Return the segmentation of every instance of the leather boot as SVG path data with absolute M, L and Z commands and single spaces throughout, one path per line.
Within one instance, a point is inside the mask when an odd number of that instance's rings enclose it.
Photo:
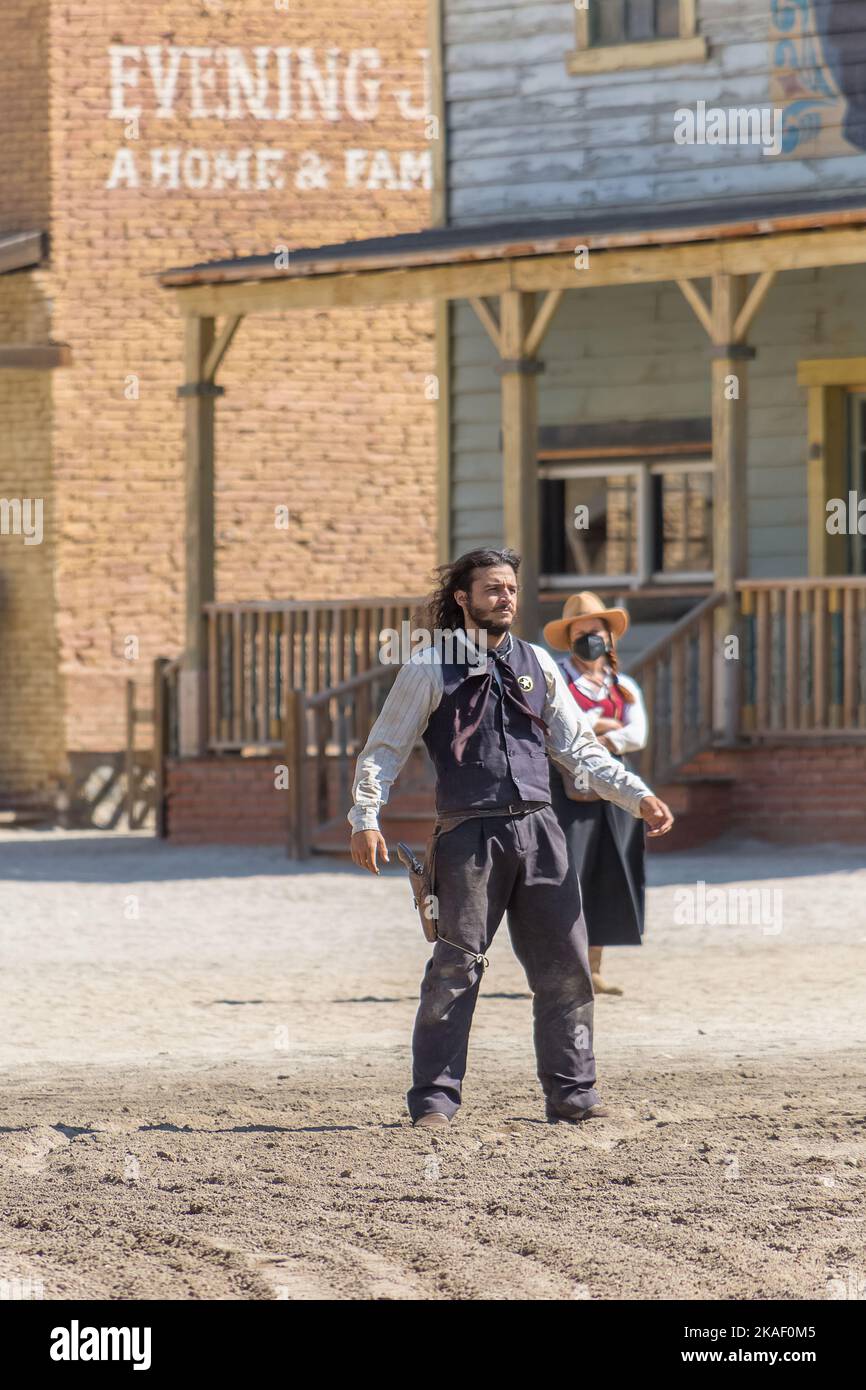
M 600 975 L 602 952 L 602 946 L 589 946 L 589 960 L 593 987 L 595 994 L 624 995 L 621 987 L 608 984 Z

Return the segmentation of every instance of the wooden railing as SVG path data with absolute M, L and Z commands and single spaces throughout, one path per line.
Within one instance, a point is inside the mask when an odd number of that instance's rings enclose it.
M 866 576 L 770 580 L 745 580 L 738 582 L 744 644 L 741 734 L 748 739 L 791 736 L 866 735 Z
M 127 825 L 130 830 L 141 828 L 153 810 L 156 836 L 164 837 L 166 832 L 165 813 L 165 759 L 177 753 L 178 737 L 178 699 L 177 690 L 180 661 L 157 657 L 153 664 L 151 707 L 142 707 L 137 702 L 139 685 L 131 679 L 126 682 L 126 741 L 124 765 L 124 797 Z M 152 745 L 148 748 L 139 748 L 136 731 L 140 723 L 152 726 Z
M 713 593 L 683 617 L 674 627 L 647 650 L 627 670 L 641 687 L 647 707 L 650 735 L 647 747 L 629 758 L 649 786 L 661 785 L 683 764 L 712 742 L 715 698 L 714 611 L 723 600 L 722 593 Z
M 311 842 L 317 832 L 336 821 L 344 822 L 351 800 L 351 790 L 355 761 L 366 740 L 400 668 L 399 664 L 379 665 L 311 696 L 300 690 L 288 692 L 285 746 L 289 794 L 289 855 L 300 859 L 308 857 Z
M 360 600 L 286 601 L 207 604 L 205 609 L 208 634 L 208 750 L 217 752 L 236 751 L 250 745 L 269 750 L 283 747 L 289 692 L 302 692 L 311 697 L 327 690 L 356 689 L 362 703 L 374 686 L 364 681 L 352 687 L 355 678 L 379 666 L 380 633 L 387 628 L 399 633 L 421 601 L 415 598 Z
M 714 635 L 717 607 L 725 601 L 723 593 L 711 593 L 627 669 L 643 688 L 652 733 L 648 747 L 632 758 L 647 783 L 660 786 L 703 749 L 726 737 L 726 706 L 738 712 L 733 722 L 741 739 L 829 735 L 866 736 L 866 577 L 817 579 L 745 580 L 738 582 L 740 659 L 719 650 Z M 380 634 L 410 621 L 419 599 L 270 602 L 207 605 L 209 666 L 208 685 L 209 751 L 228 753 L 244 750 L 280 753 L 289 767 L 289 853 L 304 858 L 318 829 L 343 818 L 350 801 L 354 763 L 402 663 L 380 661 Z M 178 662 L 158 661 L 154 684 L 156 810 L 158 833 L 163 833 L 163 770 L 165 758 L 177 754 Z

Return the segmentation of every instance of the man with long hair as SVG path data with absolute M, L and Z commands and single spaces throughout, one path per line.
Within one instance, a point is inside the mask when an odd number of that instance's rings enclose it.
M 555 662 L 544 649 L 514 636 L 510 631 L 517 612 L 520 557 L 514 550 L 478 549 L 437 570 L 439 582 L 424 611 L 431 644 L 402 666 L 358 760 L 350 813 L 352 859 L 361 867 L 378 874 L 377 854 L 389 860 L 377 815 L 417 739 L 422 736 L 435 768 L 437 821 L 432 889 L 438 936 L 424 976 L 413 1038 L 413 1081 L 406 1100 L 413 1123 L 422 1127 L 447 1126 L 460 1105 L 470 1028 L 487 949 L 504 915 L 533 995 L 535 1051 L 548 1120 L 578 1122 L 604 1114 L 595 1088 L 596 1070 L 592 1042 L 593 996 L 579 886 L 551 801 L 548 754 L 580 787 L 589 787 L 648 823 L 650 835 L 666 834 L 674 820 L 667 806 L 607 751 L 570 695 Z M 443 643 L 453 642 L 459 651 L 442 652 Z

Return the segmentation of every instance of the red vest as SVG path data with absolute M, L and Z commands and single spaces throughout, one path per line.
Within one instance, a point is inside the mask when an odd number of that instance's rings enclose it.
M 570 692 L 584 711 L 600 709 L 603 717 L 623 722 L 623 713 L 626 703 L 618 686 L 614 684 L 610 686 L 606 695 L 594 698 L 581 691 L 570 678 L 568 682 Z

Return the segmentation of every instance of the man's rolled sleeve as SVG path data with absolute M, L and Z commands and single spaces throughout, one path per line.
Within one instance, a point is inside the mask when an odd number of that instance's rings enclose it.
M 380 807 L 387 803 L 390 790 L 441 698 L 441 676 L 437 664 L 422 655 L 405 664 L 399 672 L 357 761 L 352 794 L 354 803 L 347 816 L 354 833 L 367 830 L 378 831 Z

